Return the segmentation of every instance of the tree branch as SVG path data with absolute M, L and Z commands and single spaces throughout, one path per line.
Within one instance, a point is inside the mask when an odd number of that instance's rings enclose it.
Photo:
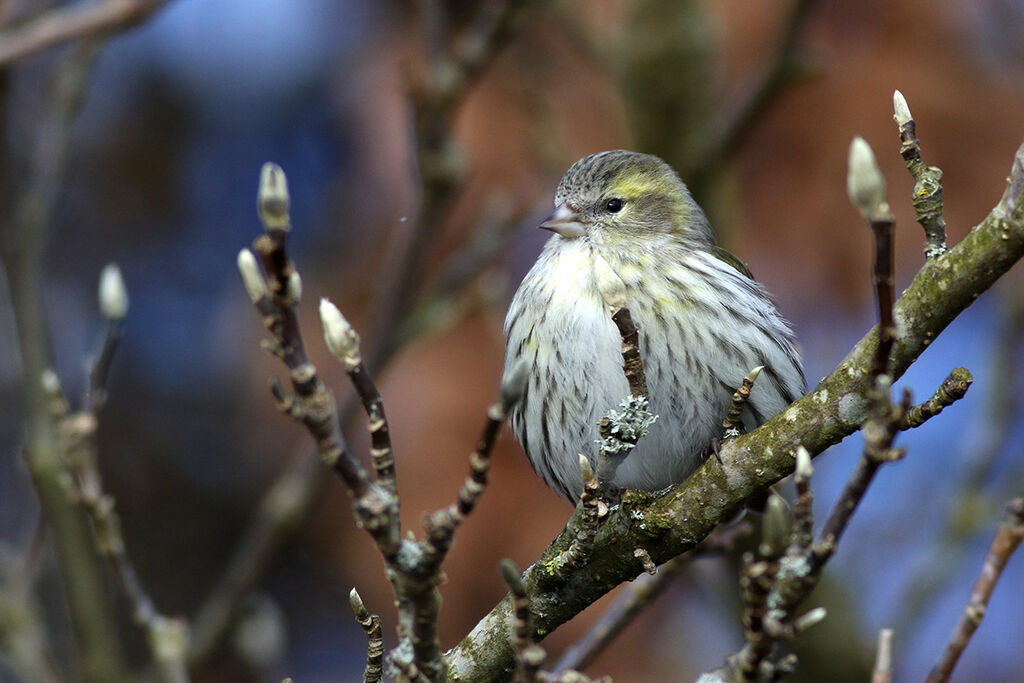
M 168 0 L 105 0 L 98 2 L 79 2 L 52 9 L 23 24 L 0 31 L 0 66 L 4 66 L 33 53 L 61 43 L 96 34 L 128 28 L 142 21 L 162 6 Z
M 922 160 L 920 143 L 916 135 L 916 125 L 905 98 L 897 89 L 894 93 L 894 118 L 898 126 L 901 140 L 901 154 L 908 169 L 915 180 L 915 184 L 912 195 L 912 200 L 917 220 L 924 230 L 926 238 L 925 254 L 927 258 L 933 258 L 940 255 L 946 251 L 946 223 L 943 214 L 943 190 L 942 185 L 943 173 L 938 167 L 928 166 Z
M 943 654 L 926 679 L 927 683 L 943 683 L 949 679 L 960 656 L 983 619 L 994 588 L 1009 559 L 1024 538 L 1024 498 L 1015 498 L 1007 504 L 1002 521 L 985 559 L 981 573 L 974 586 L 968 603 Z
M 381 622 L 379 616 L 368 612 L 358 592 L 353 588 L 350 592 L 350 604 L 356 619 L 366 633 L 368 638 L 367 653 L 367 660 L 364 670 L 363 683 L 376 683 L 382 679 L 384 646 Z
M 52 365 L 50 332 L 41 285 L 41 266 L 47 238 L 50 233 L 54 203 L 64 178 L 72 125 L 78 114 L 90 80 L 91 71 L 101 45 L 96 41 L 88 41 L 62 59 L 48 77 L 46 103 L 29 149 L 28 168 L 17 198 L 10 197 L 3 237 L 0 242 L 15 321 L 22 372 L 22 394 L 26 431 L 23 454 L 46 520 L 51 524 L 83 678 L 88 681 L 105 681 L 123 678 L 124 666 L 112 611 L 107 602 L 99 561 L 93 548 L 87 516 L 69 500 L 60 478 L 63 467 L 56 423 L 49 411 L 49 402 L 40 380 Z

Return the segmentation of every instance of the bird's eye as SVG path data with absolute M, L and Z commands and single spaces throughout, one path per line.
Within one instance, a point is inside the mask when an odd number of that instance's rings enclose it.
M 623 200 L 616 198 L 612 198 L 607 201 L 606 206 L 606 210 L 612 213 L 616 213 L 622 209 L 623 205 Z

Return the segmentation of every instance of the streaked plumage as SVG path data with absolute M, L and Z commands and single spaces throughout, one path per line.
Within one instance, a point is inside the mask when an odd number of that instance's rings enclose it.
M 674 171 L 658 157 L 619 150 L 588 156 L 575 163 L 563 176 L 555 196 L 556 212 L 541 226 L 555 231 L 513 298 L 505 324 L 506 372 L 523 356 L 532 368 L 525 398 L 513 411 L 510 421 L 535 470 L 555 489 L 573 501 L 581 494 L 578 453 L 596 460 L 599 420 L 630 394 L 622 369 L 619 334 L 609 315 L 615 304 L 626 304 L 639 330 L 652 410 L 659 418 L 617 470 L 614 483 L 622 487 L 657 491 L 680 481 L 694 470 L 712 439 L 721 435 L 721 424 L 733 392 L 754 366 L 765 366 L 745 409 L 744 424 L 750 429 L 780 411 L 804 392 L 805 385 L 792 333 L 762 287 L 752 280 L 742 263 L 716 246 L 706 218 Z

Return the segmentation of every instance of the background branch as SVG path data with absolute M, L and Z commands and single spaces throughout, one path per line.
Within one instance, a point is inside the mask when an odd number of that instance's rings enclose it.
M 64 178 L 72 125 L 80 109 L 101 43 L 91 41 L 78 46 L 57 64 L 48 83 L 45 107 L 32 141 L 25 184 L 4 227 L 4 239 L 0 242 L 17 331 L 22 374 L 22 394 L 27 434 L 23 453 L 46 519 L 52 527 L 84 679 L 104 682 L 122 676 L 124 668 L 112 610 L 106 600 L 99 561 L 92 546 L 89 524 L 81 509 L 75 506 L 59 481 L 63 466 L 57 426 L 50 414 L 49 400 L 40 380 L 52 364 L 50 331 L 42 293 L 42 261 L 52 221 L 54 203 Z
M 969 601 L 957 625 L 946 649 L 926 679 L 928 683 L 942 683 L 948 680 L 960 656 L 983 619 L 989 601 L 996 585 L 1008 561 L 1024 537 L 1024 498 L 1015 498 L 1008 503 L 995 537 L 986 556 L 981 573 L 973 588 Z
M 78 2 L 52 9 L 17 26 L 7 27 L 0 31 L 0 67 L 39 51 L 68 41 L 111 31 L 123 30 L 145 20 L 168 0 L 103 0 L 98 2 Z

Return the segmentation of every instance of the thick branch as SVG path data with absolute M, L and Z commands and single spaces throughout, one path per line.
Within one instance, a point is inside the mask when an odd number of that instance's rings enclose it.
M 587 564 L 563 582 L 544 582 L 544 560 L 565 548 L 572 540 L 563 532 L 538 563 L 527 571 L 526 582 L 535 607 L 535 632 L 548 633 L 623 581 L 639 574 L 633 551 L 639 546 L 647 549 L 653 561 L 661 563 L 694 546 L 747 498 L 793 472 L 795 447 L 802 444 L 815 455 L 859 428 L 866 416 L 866 396 L 869 366 L 878 346 L 878 329 L 870 331 L 812 392 L 755 431 L 728 441 L 723 447 L 721 464 L 713 457 L 684 482 L 657 499 L 634 492 L 626 493 L 618 510 L 602 526 Z M 893 315 L 901 334 L 892 347 L 889 370 L 893 378 L 899 378 L 943 329 L 1024 255 L 1024 145 L 1017 151 L 1006 192 L 994 210 L 955 247 L 941 257 L 928 260 L 896 304 Z M 513 654 L 508 642 L 509 603 L 507 597 L 448 655 L 450 680 L 498 679 L 512 669 Z

